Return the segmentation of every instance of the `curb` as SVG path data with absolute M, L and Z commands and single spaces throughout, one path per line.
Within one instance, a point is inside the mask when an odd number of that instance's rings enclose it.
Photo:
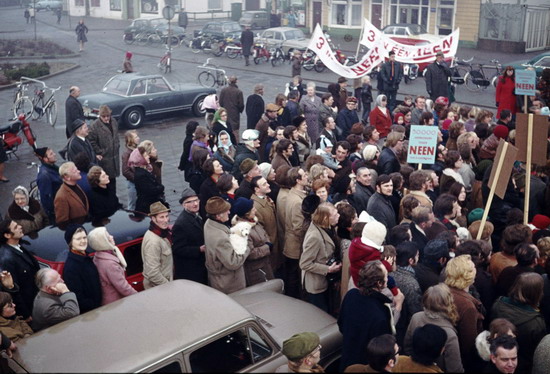
M 49 60 L 57 59 L 72 58 L 76 58 L 80 56 L 80 54 L 78 54 L 72 53 L 74 54 L 62 55 L 57 55 L 51 56 L 47 55 L 39 56 L 8 56 L 0 57 L 0 61 L 5 61 L 26 60 L 38 60 L 51 59 Z
M 75 64 L 74 66 L 64 69 L 54 73 L 48 74 L 48 75 L 35 78 L 36 79 L 45 79 L 59 75 L 72 70 L 80 67 L 80 64 Z M 0 86 L 0 91 L 1 91 L 15 87 L 16 87 L 17 83 L 13 83 L 8 85 L 2 86 Z

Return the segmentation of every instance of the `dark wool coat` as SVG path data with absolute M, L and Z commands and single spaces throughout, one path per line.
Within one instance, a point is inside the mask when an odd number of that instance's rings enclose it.
M 102 167 L 112 180 L 120 175 L 120 164 L 119 157 L 120 141 L 118 135 L 118 122 L 113 118 L 111 118 L 110 125 L 112 130 L 99 119 L 98 119 L 91 124 L 89 134 L 87 138 L 91 144 L 96 155 L 102 156 L 102 160 L 98 160 L 98 165 Z
M 93 219 L 103 218 L 111 216 L 114 213 L 121 207 L 115 190 L 111 188 L 92 187 L 91 197 L 90 202 L 90 214 Z
M 66 126 L 66 137 L 69 138 L 72 134 L 71 130 L 72 128 L 72 124 L 76 119 L 80 119 L 84 120 L 84 116 L 83 107 L 79 100 L 73 96 L 69 96 L 66 100 L 65 104 Z
M 135 176 L 134 181 L 137 193 L 136 210 L 143 213 L 149 213 L 150 205 L 158 201 L 164 201 L 164 186 L 160 184 L 153 174 L 145 169 L 140 167 L 134 168 Z
M 367 364 L 365 353 L 367 346 L 372 338 L 385 334 L 392 334 L 391 321 L 391 314 L 389 306 L 383 305 L 392 301 L 380 292 L 373 292 L 370 296 L 362 295 L 358 289 L 353 289 L 348 292 L 343 300 L 338 321 L 339 329 L 343 336 L 342 351 L 342 355 L 340 365 L 340 371 L 353 364 Z
M 174 260 L 174 279 L 187 279 L 204 284 L 208 284 L 207 270 L 205 264 L 205 253 L 200 251 L 200 246 L 204 245 L 204 237 L 203 228 L 204 222 L 193 214 L 188 212 L 184 209 L 178 217 L 172 229 L 173 239 L 172 248 L 172 252 Z
M 240 114 L 244 109 L 244 102 L 243 93 L 234 82 L 221 90 L 219 97 L 219 105 L 227 110 L 228 118 L 227 122 L 228 122 L 233 130 L 239 129 L 240 125 Z
M 99 274 L 91 256 L 78 255 L 69 251 L 63 271 L 63 278 L 69 289 L 76 294 L 81 315 L 100 306 L 102 301 L 102 294 Z
M 245 109 L 247 117 L 247 129 L 255 129 L 256 125 L 262 116 L 265 110 L 265 104 L 264 100 L 261 95 L 257 94 L 253 94 L 248 96 L 246 102 Z
M 48 224 L 48 218 L 38 201 L 31 197 L 29 197 L 29 210 L 26 211 L 20 207 L 14 202 L 9 206 L 6 218 L 10 218 L 22 226 L 24 234 L 39 230 Z
M 371 196 L 368 202 L 367 208 L 367 212 L 372 216 L 379 222 L 385 225 L 388 231 L 396 225 L 396 215 L 389 198 L 377 192 Z
M 89 140 L 86 138 L 83 140 L 76 136 L 72 136 L 68 141 L 67 152 L 67 161 L 74 161 L 76 156 L 83 152 L 88 157 L 89 163 L 88 167 L 90 167 L 97 164 L 97 160 L 95 152 Z M 86 172 L 88 170 L 80 170 Z
M 40 194 L 41 205 L 50 219 L 50 221 L 53 221 L 55 217 L 54 208 L 54 199 L 58 190 L 63 183 L 57 167 L 47 164 L 42 163 L 39 168 L 37 179 L 37 184 Z
M 40 268 L 37 261 L 32 253 L 21 246 L 21 252 L 7 244 L 0 246 L 0 269 L 11 272 L 14 283 L 19 286 L 19 292 L 13 295 L 17 310 L 17 315 L 21 316 L 25 319 L 32 315 L 34 299 L 38 291 L 34 278 L 36 273 Z
M 386 174 L 388 175 L 392 173 L 400 171 L 401 166 L 397 157 L 393 150 L 386 147 L 381 152 L 377 166 L 377 171 L 378 175 Z
M 435 101 L 440 96 L 449 98 L 448 79 L 452 74 L 450 70 L 447 66 L 445 62 L 443 62 L 439 65 L 435 62 L 426 67 L 425 75 L 426 89 L 431 99 Z

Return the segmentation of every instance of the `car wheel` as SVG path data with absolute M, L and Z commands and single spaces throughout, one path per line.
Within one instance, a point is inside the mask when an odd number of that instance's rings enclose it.
M 142 109 L 138 107 L 134 107 L 130 108 L 125 112 L 123 116 L 125 125 L 129 128 L 133 129 L 138 128 L 141 126 L 143 121 L 144 115 L 143 109 Z
M 205 94 L 204 96 L 200 96 L 194 103 L 192 107 L 192 111 L 195 116 L 200 117 L 205 115 L 206 111 L 205 109 L 201 109 L 202 105 L 203 102 L 206 96 Z

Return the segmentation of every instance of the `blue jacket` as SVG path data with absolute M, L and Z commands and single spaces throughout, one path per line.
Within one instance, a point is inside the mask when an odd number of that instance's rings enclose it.
M 337 117 L 336 121 L 337 127 L 342 130 L 342 138 L 346 138 L 350 133 L 351 127 L 352 129 L 353 124 L 360 122 L 356 110 L 350 110 L 346 108 L 340 111 Z
M 62 184 L 62 180 L 56 165 L 51 165 L 42 163 L 39 168 L 37 178 L 37 184 L 40 194 L 41 204 L 48 216 L 51 222 L 55 222 L 54 203 L 55 195 Z
M 340 371 L 342 372 L 349 366 L 355 364 L 367 364 L 366 355 L 366 349 L 368 344 L 372 338 L 385 334 L 392 334 L 390 309 L 383 304 L 391 303 L 390 299 L 381 293 L 377 292 L 367 296 L 360 293 L 359 289 L 351 289 L 346 295 L 343 300 L 338 322 L 339 329 L 343 336 L 342 353 L 340 365 Z

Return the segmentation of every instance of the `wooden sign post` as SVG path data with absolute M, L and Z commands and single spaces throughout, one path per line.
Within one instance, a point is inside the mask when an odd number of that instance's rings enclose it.
M 518 149 L 518 156 L 517 160 L 525 162 L 526 175 L 525 182 L 524 222 L 524 225 L 528 223 L 530 192 L 530 180 L 532 164 L 541 165 L 546 164 L 547 158 L 548 120 L 547 116 L 519 113 L 516 114 L 516 145 Z
M 514 163 L 518 152 L 518 149 L 510 144 L 501 139 L 498 146 L 495 159 L 488 184 L 490 189 L 490 192 L 485 207 L 476 240 L 481 240 L 482 233 L 486 222 L 493 198 L 495 194 L 503 200 Z

